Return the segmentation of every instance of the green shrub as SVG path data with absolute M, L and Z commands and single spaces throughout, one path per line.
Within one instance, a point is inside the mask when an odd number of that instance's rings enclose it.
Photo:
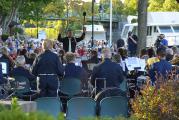
M 142 92 L 142 96 L 137 96 L 137 97 L 134 101 L 132 106 L 134 111 L 134 117 L 135 115 L 138 119 L 149 120 L 179 120 L 179 82 L 177 81 L 169 80 L 169 81 L 161 83 L 155 87 L 149 85 L 145 86 Z
M 12 100 L 11 109 L 6 108 L 2 105 L 0 105 L 0 120 L 53 120 L 55 119 L 51 116 L 45 113 L 37 112 L 33 112 L 27 113 L 23 112 L 21 108 L 18 104 L 18 102 L 17 98 L 13 98 Z M 63 116 L 61 116 L 59 120 L 63 120 Z

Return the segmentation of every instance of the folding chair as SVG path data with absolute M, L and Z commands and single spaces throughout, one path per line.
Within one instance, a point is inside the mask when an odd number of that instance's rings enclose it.
M 81 82 L 81 80 L 76 78 L 68 77 L 60 81 L 60 86 L 58 90 L 58 94 L 62 102 L 63 106 L 63 110 L 65 113 L 66 109 L 66 102 L 71 98 L 74 96 L 79 95 L 82 93 Z
M 128 101 L 127 97 L 117 96 L 118 97 L 114 96 L 116 97 L 108 97 L 103 99 L 100 103 L 100 116 L 103 117 L 110 117 L 114 118 L 119 116 L 123 116 L 127 117 L 128 115 Z
M 106 89 L 107 85 L 106 84 L 106 78 L 96 78 L 95 81 L 95 87 L 94 88 L 95 92 L 95 96 L 96 96 L 98 92 L 104 89 Z M 99 84 L 103 84 L 103 88 L 101 89 L 99 89 Z
M 17 85 L 16 89 L 15 87 L 12 94 L 7 97 L 7 99 L 12 96 L 17 96 L 19 98 L 27 100 L 25 99 L 27 99 L 31 101 L 32 99 L 33 97 L 33 99 L 37 97 L 38 93 L 36 91 L 32 91 L 30 87 L 30 83 L 28 79 L 28 78 L 21 76 L 14 76 L 15 80 L 16 81 L 14 81 L 16 85 L 17 83 Z
M 107 88 L 98 93 L 95 97 L 95 99 L 97 106 L 97 115 L 99 115 L 100 105 L 101 100 L 107 97 L 119 96 L 126 97 L 127 97 L 127 93 L 120 89 L 121 88 L 113 87 L 109 87 L 111 88 Z
M 67 77 L 69 78 L 64 78 L 64 79 L 60 81 L 60 87 L 58 91 L 59 92 L 60 92 L 64 94 L 70 96 L 68 97 L 72 97 L 72 96 L 80 94 L 82 91 L 81 84 L 81 80 L 77 78 Z
M 84 118 L 91 117 L 95 117 L 96 115 L 96 103 L 92 98 L 86 97 L 77 97 L 70 99 L 67 103 L 67 110 L 66 119 L 69 120 L 79 120 L 81 118 L 86 117 Z
M 39 99 L 35 100 L 37 104 L 37 110 L 43 112 L 45 112 L 51 115 L 55 118 L 57 118 L 57 117 L 61 111 L 61 101 L 56 97 L 43 97 L 41 98 L 37 98 Z

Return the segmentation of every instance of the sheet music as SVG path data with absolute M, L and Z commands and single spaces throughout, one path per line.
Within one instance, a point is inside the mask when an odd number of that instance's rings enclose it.
M 2 66 L 2 74 L 7 74 L 7 63 L 3 62 L 0 62 Z
M 136 57 L 130 57 L 125 60 L 126 64 L 127 67 L 129 71 L 131 71 L 135 69 L 136 68 L 140 68 L 137 70 L 141 71 L 145 71 L 145 65 L 146 67 L 145 59 L 141 59 Z
M 140 62 L 139 62 L 141 69 L 138 71 L 145 71 L 146 63 L 145 59 L 139 59 Z

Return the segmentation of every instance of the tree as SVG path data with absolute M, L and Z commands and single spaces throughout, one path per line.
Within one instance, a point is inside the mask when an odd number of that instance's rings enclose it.
M 3 31 L 3 33 L 6 33 L 8 29 L 8 27 L 10 23 L 17 14 L 19 8 L 23 1 L 24 0 L 0 0 L 0 11 L 1 9 L 0 18 L 0 27 L 2 27 Z
M 122 1 L 118 0 L 112 0 L 113 4 L 113 13 L 114 15 L 118 15 L 123 13 L 124 3 L 123 5 Z M 101 4 L 104 8 L 104 12 L 108 14 L 110 13 L 110 6 L 109 8 L 110 4 L 109 0 L 101 0 L 100 2 L 100 6 Z
M 179 3 L 178 5 L 176 0 L 165 0 L 164 4 L 163 2 L 163 7 L 162 11 L 179 11 Z
M 65 4 L 64 6 L 65 2 L 64 0 L 53 0 L 47 4 L 43 9 L 44 14 L 48 15 L 46 16 L 51 16 L 49 15 L 53 16 L 62 17 L 64 14 Z
M 137 13 L 137 6 L 138 0 L 125 0 L 124 3 L 124 10 L 123 8 L 124 14 L 129 15 L 136 15 Z
M 163 7 L 163 4 L 165 0 L 149 0 L 149 3 L 148 10 L 152 12 L 161 11 L 162 11 Z
M 172 11 L 179 11 L 179 4 L 177 4 L 177 0 L 149 0 L 149 5 L 148 10 L 152 12 L 161 11 L 167 11 L 165 12 Z
M 140 49 L 144 49 L 146 47 L 146 43 L 147 29 L 147 8 L 148 0 L 138 0 L 138 47 L 137 49 L 138 53 L 142 50 Z

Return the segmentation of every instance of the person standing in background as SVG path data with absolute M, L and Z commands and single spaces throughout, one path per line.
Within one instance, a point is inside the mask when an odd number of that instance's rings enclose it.
M 162 46 L 167 47 L 168 47 L 168 42 L 165 38 L 165 35 L 164 34 L 160 34 L 161 44 Z
M 137 43 L 138 37 L 136 35 L 132 35 L 132 32 L 129 32 L 128 35 L 128 46 L 129 56 L 131 57 L 136 56 L 137 52 Z

